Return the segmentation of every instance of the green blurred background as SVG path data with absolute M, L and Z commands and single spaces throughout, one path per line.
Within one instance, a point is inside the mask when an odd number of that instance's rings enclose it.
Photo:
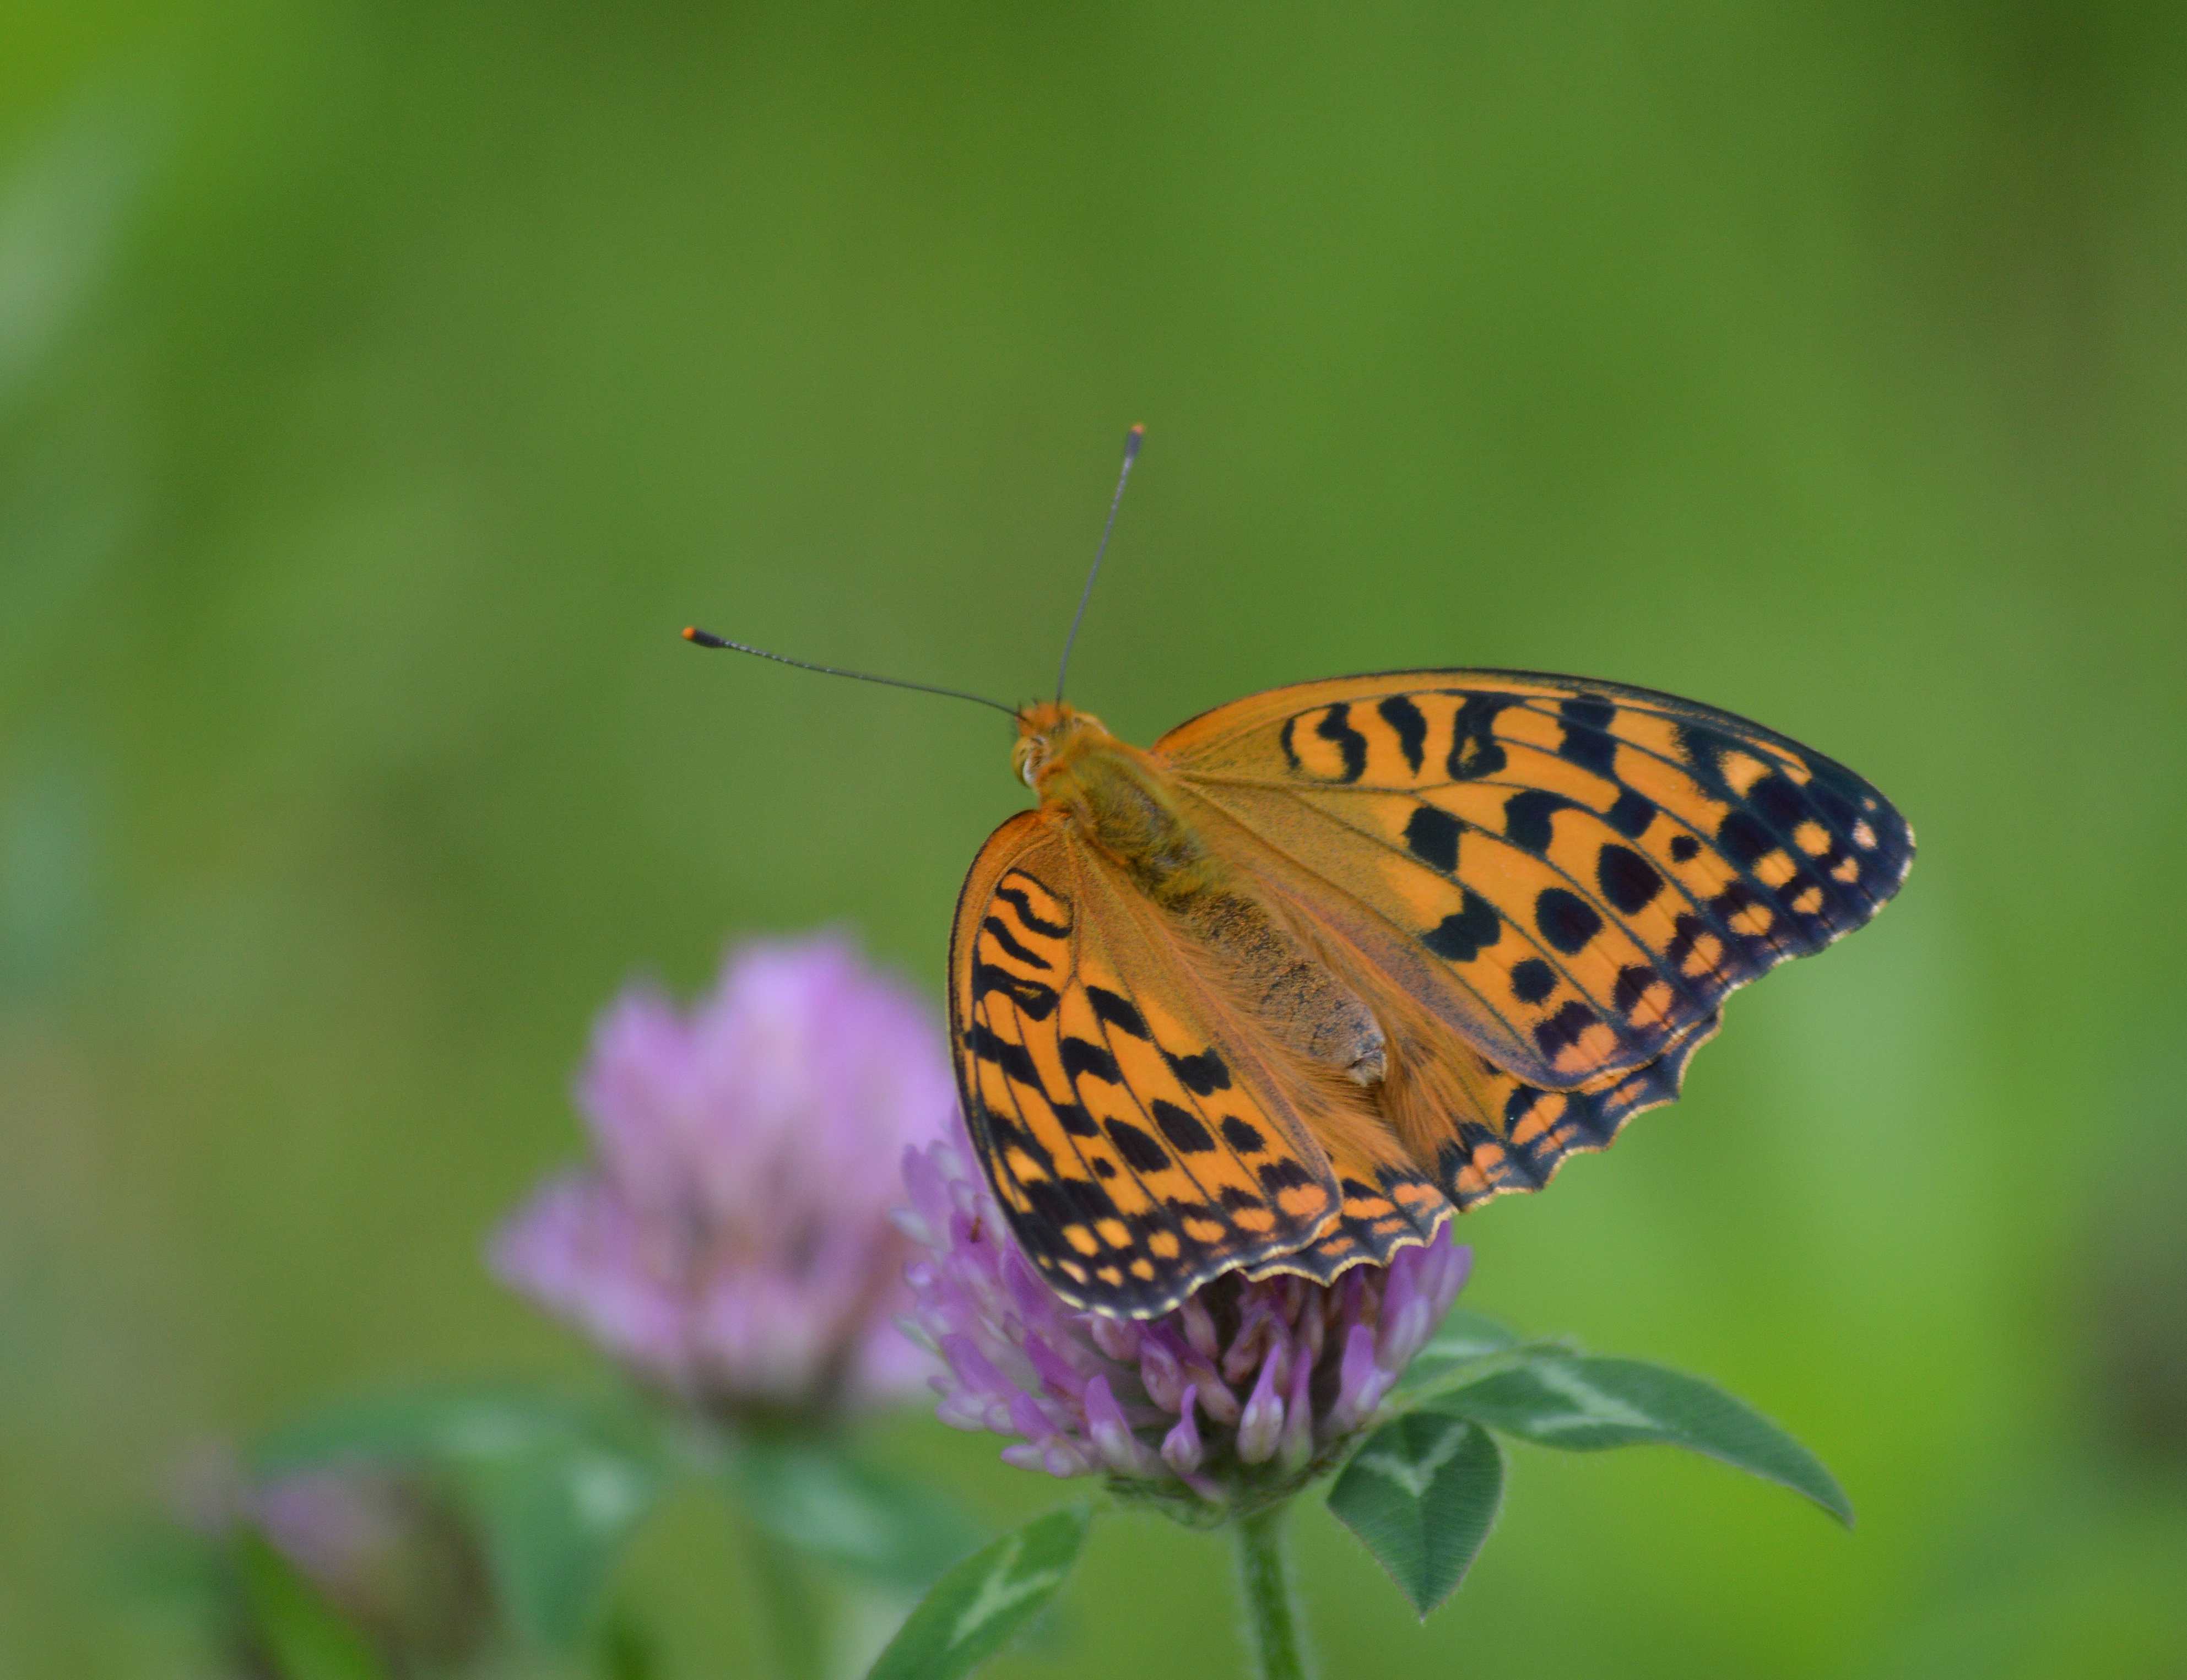
M 1504 1523 L 1465 1590 L 1423 1627 L 1324 1513 L 1300 1525 L 1311 1609 L 1332 1675 L 2177 1676 L 2187 1660 L 2187 1139 L 2181 1093 L 2187 723 L 2187 9 L 2140 4 L 1670 6 L 655 8 L 18 0 L 0 31 L 0 1672 L 172 1673 L 174 1643 L 113 1583 L 111 1558 L 196 1441 L 257 1430 L 345 1391 L 437 1374 L 585 1374 L 584 1351 L 487 1281 L 481 1235 L 578 1138 L 565 1090 L 593 1010 L 633 971 L 695 988 L 734 932 L 844 921 L 936 997 L 953 891 L 978 841 L 1021 800 L 992 715 L 688 650 L 687 620 L 804 655 L 1022 698 L 1048 679 L 1129 421 L 1150 435 L 1075 669 L 1076 695 L 1134 739 L 1257 687 L 1358 669 L 1462 662 L 1576 671 L 1669 688 L 1755 716 L 1855 765 L 1903 805 L 1923 845 L 1905 896 L 1872 930 L 1741 997 L 1678 1105 L 1537 1197 L 1472 1218 L 1476 1307 L 1709 1374 L 1785 1421 L 1838 1470 L 1862 1514 L 1850 1537 L 1777 1492 L 1671 1454 L 1518 1458 Z M 1099 1529 L 1060 1632 L 995 1668 L 1027 1677 L 1235 1671 L 1223 1548 L 1136 1518 Z M 742 1672 L 751 1643 L 735 1546 L 702 1504 L 667 1510 L 617 1578 L 683 1677 Z M 975 1439 L 909 1419 L 888 1447 L 999 1520 L 1055 1497 Z

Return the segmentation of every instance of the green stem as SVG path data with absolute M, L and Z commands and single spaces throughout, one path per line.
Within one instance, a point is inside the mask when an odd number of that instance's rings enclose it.
M 823 1680 L 826 1656 L 821 1610 L 803 1560 L 761 1524 L 747 1523 L 747 1550 L 752 1566 L 758 1613 L 775 1666 L 783 1680 Z
M 1285 1548 L 1282 1527 L 1289 1502 L 1280 1502 L 1240 1519 L 1235 1524 L 1239 1587 L 1245 1618 L 1245 1632 L 1255 1680 L 1311 1680 L 1313 1668 Z

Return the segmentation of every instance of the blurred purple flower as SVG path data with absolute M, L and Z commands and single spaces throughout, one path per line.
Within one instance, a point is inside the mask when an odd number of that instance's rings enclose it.
M 1447 1228 L 1431 1245 L 1403 1250 L 1386 1269 L 1358 1266 L 1327 1287 L 1291 1276 L 1255 1282 L 1226 1273 L 1165 1316 L 1129 1323 L 1073 1309 L 1049 1290 L 1015 1245 L 987 1183 L 969 1164 L 968 1144 L 955 1137 L 907 1153 L 904 1172 L 913 1205 L 901 1222 L 926 1250 L 908 1274 L 915 1303 L 912 1331 L 938 1354 L 947 1369 L 932 1379 L 945 1423 L 1022 1437 L 1002 1452 L 1006 1462 L 1063 1477 L 1102 1473 L 1116 1486 L 1206 1517 L 1264 1504 L 1297 1489 L 1362 1430 L 1450 1306 L 1470 1270 L 1470 1250 L 1454 1245 Z
M 823 936 L 733 949 L 717 986 L 686 1014 L 651 990 L 629 990 L 602 1015 L 575 1094 L 596 1147 L 593 1164 L 550 1181 L 492 1240 L 489 1264 L 502 1281 L 575 1325 L 642 1377 L 710 1413 L 811 1413 L 895 1398 L 912 1390 L 931 1365 L 895 1328 L 908 1245 L 889 1216 L 901 1194 L 895 1165 L 905 1149 L 942 1133 L 957 1104 L 941 1037 L 927 1011 L 904 987 L 868 966 L 846 939 Z
M 180 1514 L 191 1527 L 213 1540 L 232 1544 L 249 1532 L 259 1536 L 368 1640 L 392 1673 L 442 1672 L 478 1651 L 496 1636 L 499 1625 L 486 1563 L 473 1531 L 427 1480 L 402 1468 L 363 1462 L 250 1478 L 230 1452 L 210 1448 L 186 1467 L 177 1489 Z M 273 1672 L 271 1660 L 257 1649 L 261 1631 L 244 1621 L 233 1628 L 237 1672 L 255 1674 Z

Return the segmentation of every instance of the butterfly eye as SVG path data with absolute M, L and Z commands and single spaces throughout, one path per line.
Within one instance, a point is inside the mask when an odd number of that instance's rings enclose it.
M 1028 788 L 1037 791 L 1037 778 L 1049 756 L 1048 746 L 1044 739 L 1038 736 L 1025 736 L 1014 744 L 1014 767 Z

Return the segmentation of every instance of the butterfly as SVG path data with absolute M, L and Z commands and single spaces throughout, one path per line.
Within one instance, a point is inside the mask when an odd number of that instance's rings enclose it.
M 1547 1184 L 1567 1156 L 1605 1149 L 1633 1114 L 1674 1100 L 1692 1054 L 1716 1032 L 1729 992 L 1867 923 L 1903 882 L 1914 848 L 1908 823 L 1869 783 L 1796 741 L 1728 712 L 1639 687 L 1538 672 L 1465 668 L 1399 671 L 1283 686 L 1214 708 L 1138 749 L 1060 698 L 1015 708 L 1015 767 L 1039 803 L 1005 821 L 980 850 L 959 896 L 948 959 L 949 1030 L 967 1127 L 1015 1239 L 1054 1291 L 1077 1307 L 1124 1319 L 1161 1315 L 1219 1274 L 1295 1274 L 1322 1284 L 1431 1239 L 1457 1211 Z

